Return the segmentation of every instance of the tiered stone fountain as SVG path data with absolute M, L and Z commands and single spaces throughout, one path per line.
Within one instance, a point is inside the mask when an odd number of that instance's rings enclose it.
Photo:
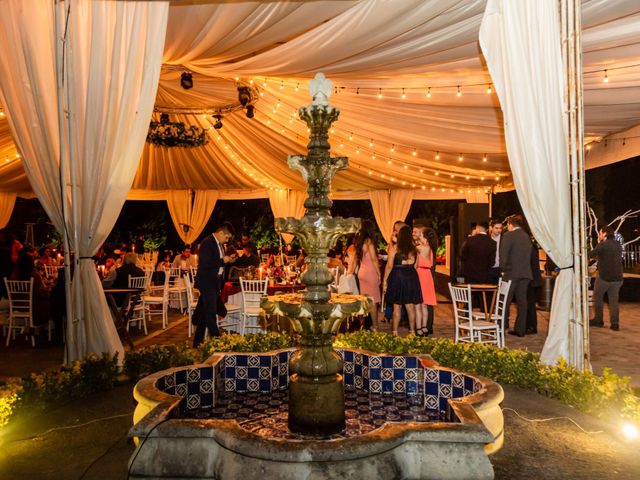
M 267 478 L 290 479 L 433 479 L 493 478 L 493 471 L 487 455 L 503 444 L 502 389 L 492 381 L 441 367 L 427 355 L 389 355 L 349 349 L 333 351 L 331 338 L 347 315 L 367 313 L 368 303 L 365 296 L 330 294 L 328 286 L 332 279 L 327 267 L 327 253 L 340 235 L 357 231 L 360 219 L 331 218 L 330 184 L 335 172 L 347 166 L 347 157 L 330 158 L 327 132 L 340 111 L 328 103 L 332 83 L 319 74 L 309 83 L 314 102 L 298 111 L 311 130 L 308 156 L 289 156 L 289 165 L 300 171 L 309 185 L 305 216 L 300 219 L 276 219 L 276 228 L 281 232 L 295 234 L 308 253 L 307 269 L 302 278 L 308 289 L 303 293 L 263 297 L 262 306 L 267 313 L 287 316 L 300 337 L 300 348 L 263 353 L 218 353 L 200 364 L 166 370 L 146 377 L 137 384 L 133 394 L 138 402 L 130 435 L 139 443 L 129 465 L 130 479 L 165 478 L 188 478 L 262 480 Z M 349 399 L 345 413 L 345 391 Z

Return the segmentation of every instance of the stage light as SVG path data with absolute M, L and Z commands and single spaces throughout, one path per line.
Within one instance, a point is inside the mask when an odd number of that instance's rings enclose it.
M 237 88 L 238 92 L 238 99 L 240 103 L 243 107 L 245 107 L 250 103 L 251 99 L 251 94 L 249 88 L 242 86 Z
M 192 74 L 187 72 L 183 72 L 181 75 L 180 80 L 180 84 L 183 89 L 187 90 L 192 88 L 193 87 L 193 83 Z
M 248 105 L 246 108 L 246 117 L 249 118 L 254 118 L 255 111 L 255 107 L 252 105 Z
M 213 118 L 216 119 L 216 123 L 212 126 L 217 130 L 220 129 L 223 127 L 222 120 L 223 116 L 218 114 L 216 115 L 214 115 Z

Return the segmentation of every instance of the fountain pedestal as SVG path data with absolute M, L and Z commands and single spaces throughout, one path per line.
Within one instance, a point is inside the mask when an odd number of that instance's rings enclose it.
M 327 267 L 327 254 L 341 235 L 355 233 L 360 227 L 360 219 L 332 218 L 330 211 L 332 203 L 329 197 L 332 178 L 337 171 L 348 167 L 347 157 L 329 157 L 328 130 L 339 115 L 339 110 L 327 102 L 332 89 L 332 82 L 319 73 L 309 84 L 313 100 L 311 104 L 298 110 L 300 118 L 305 121 L 311 132 L 307 155 L 289 155 L 288 166 L 301 172 L 308 186 L 308 197 L 305 201 L 305 215 L 299 220 L 292 218 L 278 218 L 275 222 L 276 230 L 280 233 L 294 234 L 308 254 L 306 261 L 307 269 L 301 280 L 308 286 L 304 298 L 306 308 L 312 314 L 301 323 L 292 318 L 294 327 L 299 326 L 301 350 L 292 357 L 290 368 L 294 372 L 290 379 L 289 402 L 289 427 L 293 432 L 311 435 L 329 435 L 342 431 L 345 426 L 344 401 L 342 382 L 342 362 L 331 346 L 331 335 L 337 331 L 340 322 L 333 322 L 331 328 L 327 326 L 332 306 L 328 303 L 331 296 L 328 287 L 333 278 Z

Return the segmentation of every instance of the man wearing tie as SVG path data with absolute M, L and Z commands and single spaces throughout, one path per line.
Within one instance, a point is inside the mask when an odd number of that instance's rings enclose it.
M 199 250 L 199 265 L 194 285 L 200 292 L 197 305 L 192 317 L 192 322 L 196 327 L 193 345 L 195 349 L 204 339 L 207 328 L 210 336 L 219 336 L 217 321 L 217 302 L 222 284 L 222 278 L 225 264 L 233 263 L 237 259 L 237 255 L 228 256 L 224 254 L 224 245 L 232 239 L 235 232 L 233 226 L 228 222 L 224 222 L 214 233 L 203 240 Z

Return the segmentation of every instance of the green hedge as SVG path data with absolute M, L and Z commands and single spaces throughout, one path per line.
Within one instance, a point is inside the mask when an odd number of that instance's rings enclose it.
M 333 345 L 338 348 L 351 347 L 378 353 L 399 354 L 429 354 L 443 366 L 481 375 L 502 383 L 515 385 L 564 402 L 580 410 L 600 416 L 618 416 L 640 423 L 640 398 L 630 386 L 630 378 L 617 376 L 607 369 L 600 375 L 579 371 L 562 361 L 556 366 L 548 366 L 540 361 L 538 354 L 520 350 L 499 349 L 485 344 L 454 343 L 450 340 L 419 337 L 398 338 L 388 334 L 364 331 L 338 336 Z M 100 357 L 93 355 L 82 361 L 62 368 L 57 371 L 37 374 L 0 385 L 0 427 L 6 423 L 14 412 L 27 406 L 38 406 L 69 401 L 112 388 L 116 381 L 117 372 L 116 359 L 106 355 Z M 197 351 L 185 345 L 154 346 L 129 352 L 125 355 L 124 372 L 134 381 L 146 375 L 168 368 L 202 362 L 215 352 L 265 352 L 294 346 L 295 342 L 287 335 L 276 334 L 243 336 L 234 334 L 208 339 Z

